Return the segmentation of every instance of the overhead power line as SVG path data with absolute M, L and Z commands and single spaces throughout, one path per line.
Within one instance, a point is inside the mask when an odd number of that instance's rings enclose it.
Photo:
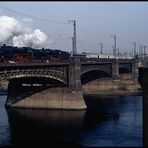
M 100 36 L 100 37 L 109 38 L 108 36 L 105 36 L 94 33 L 81 28 L 78 26 L 77 25 L 77 29 L 83 32 L 91 34 L 97 37 Z
M 110 39 L 110 37 L 109 36 L 105 36 L 94 33 L 81 28 L 78 26 L 77 25 L 78 30 L 79 30 L 86 33 L 90 34 L 97 37 L 98 39 L 99 35 L 101 37 Z M 124 40 L 120 40 L 118 41 L 125 44 L 129 44 L 131 42 L 122 41 Z
M 11 12 L 21 15 L 26 16 L 31 18 L 36 19 L 43 21 L 45 21 L 53 23 L 64 24 L 69 24 L 65 22 L 61 22 L 47 19 L 33 16 L 20 12 L 18 12 L 18 11 L 7 8 L 0 7 L 1 10 L 2 8 L 2 10 Z

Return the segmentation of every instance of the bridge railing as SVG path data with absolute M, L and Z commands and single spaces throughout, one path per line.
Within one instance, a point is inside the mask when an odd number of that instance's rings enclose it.
M 133 59 L 111 59 L 107 58 L 109 59 L 105 58 L 84 58 L 86 59 L 81 59 L 81 63 L 96 63 L 94 62 L 99 63 L 112 63 L 113 61 L 126 63 L 129 62 L 133 61 Z
M 84 62 L 109 62 L 110 61 L 111 63 L 112 59 L 108 59 L 104 58 L 105 59 L 101 58 L 84 58 L 86 59 L 81 59 L 82 64 Z
M 17 67 L 22 66 L 45 66 L 52 65 L 50 66 L 55 65 L 67 65 L 70 63 L 4 63 L 0 62 L 0 67 L 15 67 L 19 66 Z

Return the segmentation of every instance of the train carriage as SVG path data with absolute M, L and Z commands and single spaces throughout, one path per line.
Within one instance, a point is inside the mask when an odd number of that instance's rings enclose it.
M 69 60 L 69 56 L 70 56 L 68 52 L 63 51 L 59 50 L 47 49 L 41 48 L 43 49 L 35 49 L 28 47 L 16 47 L 3 45 L 3 46 L 0 47 L 0 61 L 2 62 L 6 62 L 8 63 L 10 61 L 18 63 L 26 63 L 30 62 L 35 63 L 44 63 L 46 62 L 51 63 L 64 62 L 68 62 Z

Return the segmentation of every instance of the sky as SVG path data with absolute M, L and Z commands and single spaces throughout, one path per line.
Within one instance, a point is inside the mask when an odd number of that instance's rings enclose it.
M 3 21 L 4 26 L 0 26 L 4 30 L 1 35 L 0 39 L 0 43 L 7 42 L 10 44 L 21 46 L 31 46 L 35 48 L 41 48 L 41 47 L 54 49 L 58 49 L 67 51 L 71 51 L 72 49 L 73 24 L 67 22 L 70 20 L 76 20 L 77 50 L 79 52 L 91 52 L 100 53 L 100 43 L 104 44 L 103 45 L 103 53 L 112 53 L 114 45 L 114 39 L 111 35 L 116 35 L 117 41 L 117 46 L 121 53 L 126 52 L 131 53 L 134 47 L 132 42 L 136 42 L 137 52 L 139 49 L 139 45 L 148 46 L 148 2 L 87 2 L 81 1 L 83 2 L 0 2 L 0 21 Z M 7 23 L 8 18 L 10 23 Z M 11 21 L 9 18 L 11 16 Z

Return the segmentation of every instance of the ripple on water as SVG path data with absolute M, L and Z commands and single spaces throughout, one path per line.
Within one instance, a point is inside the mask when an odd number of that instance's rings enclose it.
M 122 97 L 117 99 L 113 99 L 110 101 L 106 102 L 107 100 L 99 102 L 95 98 L 94 100 L 98 106 L 101 103 L 99 107 L 103 107 L 100 111 L 97 105 L 95 110 L 86 112 L 84 117 L 83 122 L 79 122 L 79 127 L 75 119 L 74 123 L 69 122 L 67 114 L 63 114 L 63 112 L 58 116 L 52 116 L 49 114 L 48 118 L 52 117 L 56 118 L 50 126 L 56 129 L 57 127 L 57 131 L 53 131 L 53 134 L 62 136 L 60 137 L 55 137 L 61 139 L 61 143 L 66 142 L 63 144 L 73 144 L 73 143 L 84 146 L 89 147 L 98 146 L 96 147 L 103 146 L 142 146 L 142 141 L 143 143 L 142 137 L 143 133 L 142 132 L 142 101 L 141 96 L 130 96 L 126 97 Z M 46 135 L 38 135 L 44 139 L 40 139 L 44 142 L 46 138 L 49 140 L 53 137 L 45 137 L 49 135 L 48 131 L 51 131 L 48 126 L 52 119 L 48 120 L 47 125 L 45 121 L 43 125 L 41 125 L 42 121 L 39 120 L 47 120 L 46 110 L 43 114 L 41 114 L 40 119 L 38 119 L 39 115 L 34 115 L 41 112 L 32 112 L 32 114 L 28 114 L 25 121 L 28 121 L 23 124 L 19 118 L 14 121 L 23 126 L 17 127 L 17 125 L 11 134 L 10 131 L 13 128 L 8 124 L 12 123 L 12 119 L 8 121 L 8 117 L 4 105 L 7 96 L 0 96 L 0 146 L 11 145 L 12 137 L 18 137 L 18 139 L 14 139 L 15 143 L 20 137 L 20 132 L 22 135 L 22 131 L 27 134 L 26 130 L 22 130 L 21 128 L 29 130 L 29 132 L 42 132 L 43 130 L 47 131 L 47 132 Z M 63 127 L 58 128 L 55 124 L 60 120 L 65 129 L 62 130 Z M 30 140 L 31 136 L 38 137 L 34 133 L 30 133 L 28 140 Z M 36 127 L 30 125 L 34 125 L 35 123 L 40 125 Z M 60 134 L 58 133 L 58 129 L 64 133 Z M 16 114 L 15 118 L 22 114 Z M 57 112 L 53 111 L 52 115 Z M 71 128 L 67 128 L 68 124 Z M 73 128 L 72 132 L 68 132 Z M 32 117 L 28 120 L 27 118 Z M 78 127 L 80 130 L 77 131 Z M 14 115 L 13 113 L 9 115 Z M 82 125 L 82 130 L 80 129 Z M 35 121 L 36 118 L 36 123 Z M 25 142 L 27 141 L 22 141 Z

